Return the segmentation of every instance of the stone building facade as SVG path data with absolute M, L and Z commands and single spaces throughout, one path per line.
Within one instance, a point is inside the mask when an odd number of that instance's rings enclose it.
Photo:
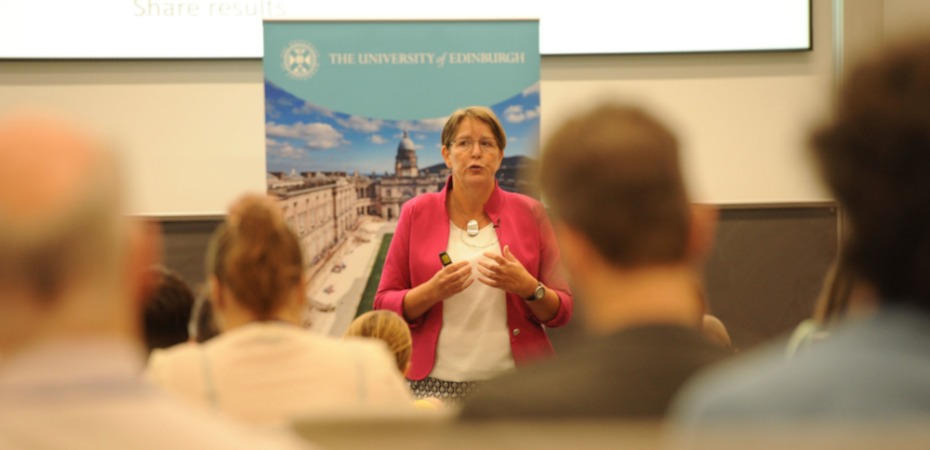
M 398 146 L 394 175 L 374 176 L 363 176 L 356 172 L 350 175 L 344 172 L 288 173 L 268 173 L 267 178 L 268 193 L 277 197 L 287 222 L 299 237 L 309 267 L 326 257 L 327 252 L 347 238 L 349 232 L 356 228 L 362 216 L 375 216 L 387 220 L 397 220 L 403 204 L 415 196 L 429 192 L 437 192 L 446 179 L 437 173 L 421 172 L 417 166 L 416 147 L 406 130 Z
M 396 220 L 399 216 L 402 205 L 415 196 L 424 193 L 438 191 L 440 185 L 444 180 L 437 174 L 431 174 L 427 172 L 420 172 L 417 164 L 416 145 L 405 130 L 398 146 L 396 158 L 395 171 L 394 176 L 385 176 L 379 179 L 377 196 L 379 205 L 379 215 L 386 220 Z

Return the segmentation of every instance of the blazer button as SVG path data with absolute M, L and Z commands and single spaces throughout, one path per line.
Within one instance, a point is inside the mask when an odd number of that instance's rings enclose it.
M 513 336 L 518 336 L 520 333 L 520 329 L 514 329 L 513 332 Z

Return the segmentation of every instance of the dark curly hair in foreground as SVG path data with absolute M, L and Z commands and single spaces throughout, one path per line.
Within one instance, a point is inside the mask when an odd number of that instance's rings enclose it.
M 851 231 L 845 247 L 844 259 L 856 276 L 873 284 L 887 303 L 908 304 L 930 312 L 930 40 L 921 40 L 890 48 L 861 65 L 850 76 L 840 92 L 836 116 L 832 122 L 813 134 L 813 151 L 826 181 L 848 214 Z

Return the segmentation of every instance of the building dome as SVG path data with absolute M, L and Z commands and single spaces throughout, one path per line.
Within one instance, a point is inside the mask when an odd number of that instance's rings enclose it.
M 295 169 L 292 168 L 291 173 L 284 177 L 284 180 L 291 181 L 304 181 L 305 179 L 301 175 L 297 174 Z
M 395 169 L 395 175 L 401 177 L 418 177 L 416 149 L 414 142 L 409 138 L 409 133 L 405 130 L 401 141 L 398 146 Z
M 399 144 L 398 149 L 400 151 L 415 151 L 415 144 L 409 136 L 409 132 L 405 130 L 403 133 L 403 137 Z

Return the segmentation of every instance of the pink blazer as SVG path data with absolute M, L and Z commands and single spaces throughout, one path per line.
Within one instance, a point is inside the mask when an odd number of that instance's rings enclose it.
M 560 255 L 551 224 L 541 203 L 524 195 L 506 192 L 496 186 L 485 207 L 486 213 L 497 226 L 500 246 L 509 245 L 511 251 L 530 273 L 550 289 L 556 291 L 560 299 L 560 310 L 552 320 L 542 323 L 535 318 L 523 299 L 513 294 L 507 293 L 507 318 L 512 352 L 517 368 L 537 358 L 554 356 L 554 351 L 542 326 L 557 327 L 567 324 L 573 312 L 573 298 L 560 266 Z M 404 205 L 386 259 L 378 291 L 374 301 L 374 308 L 392 310 L 403 317 L 403 299 L 410 289 L 428 281 L 443 267 L 438 254 L 446 250 L 450 231 L 450 219 L 444 202 L 453 180 L 450 176 L 442 192 L 417 195 Z M 411 368 L 406 377 L 413 380 L 421 380 L 429 375 L 434 365 L 437 341 L 442 327 L 443 303 L 439 302 L 419 318 L 410 323 L 413 345 Z

